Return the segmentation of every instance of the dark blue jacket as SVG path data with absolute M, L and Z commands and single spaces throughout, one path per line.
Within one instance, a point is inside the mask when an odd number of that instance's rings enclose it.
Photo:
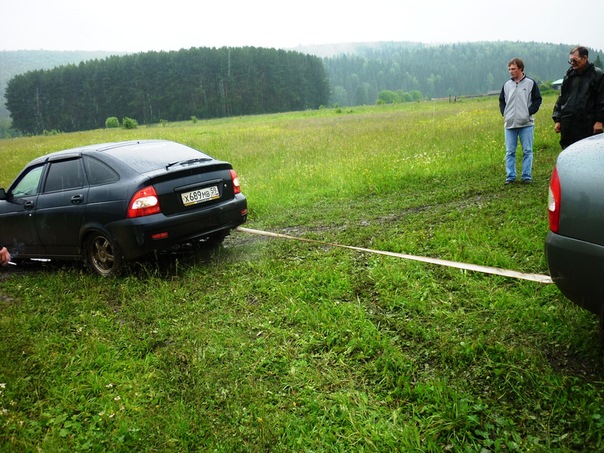
M 604 72 L 600 69 L 595 67 L 593 63 L 589 63 L 585 71 L 580 73 L 571 68 L 567 72 L 562 83 L 560 95 L 554 107 L 552 115 L 554 122 L 561 122 L 562 118 L 571 117 L 575 117 L 588 123 L 593 123 L 597 121 L 604 122 Z

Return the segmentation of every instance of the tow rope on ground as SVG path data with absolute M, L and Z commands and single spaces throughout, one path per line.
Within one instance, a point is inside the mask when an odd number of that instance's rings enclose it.
M 296 237 L 288 235 L 253 229 L 238 226 L 237 230 L 243 232 L 258 235 L 270 237 L 294 240 L 328 246 L 388 256 L 439 265 L 458 269 L 478 272 L 525 280 L 546 284 L 554 283 L 550 276 L 541 274 L 526 273 L 493 267 L 472 264 L 412 255 L 344 245 L 316 240 Z

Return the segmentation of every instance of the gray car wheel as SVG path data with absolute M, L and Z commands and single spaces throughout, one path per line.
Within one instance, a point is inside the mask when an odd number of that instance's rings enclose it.
M 105 277 L 113 276 L 118 274 L 122 267 L 122 259 L 119 249 L 112 239 L 101 233 L 94 233 L 88 240 L 86 244 L 86 254 L 87 262 L 94 272 Z

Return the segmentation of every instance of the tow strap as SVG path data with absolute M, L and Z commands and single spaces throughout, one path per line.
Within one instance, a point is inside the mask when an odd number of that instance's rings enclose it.
M 451 261 L 405 254 L 344 245 L 303 238 L 300 238 L 288 235 L 253 229 L 238 227 L 237 230 L 243 232 L 262 236 L 300 241 L 315 244 L 341 248 L 363 252 L 389 256 L 403 259 L 417 261 L 465 270 L 531 281 L 546 284 L 554 283 L 549 275 L 526 273 L 493 267 Z

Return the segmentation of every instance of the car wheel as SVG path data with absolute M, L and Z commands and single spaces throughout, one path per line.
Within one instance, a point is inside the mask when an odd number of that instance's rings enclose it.
M 118 274 L 122 267 L 122 259 L 119 249 L 112 239 L 100 233 L 94 233 L 88 240 L 86 244 L 86 254 L 87 262 L 94 272 L 105 277 L 114 276 Z

